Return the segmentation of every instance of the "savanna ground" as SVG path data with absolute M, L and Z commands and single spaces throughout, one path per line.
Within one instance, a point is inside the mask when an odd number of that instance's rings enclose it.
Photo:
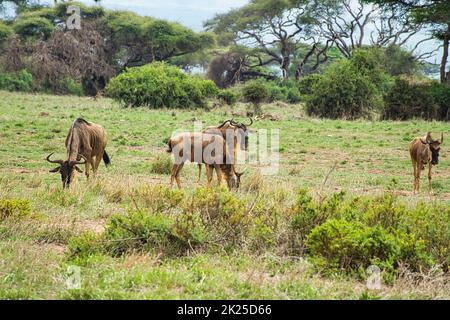
M 67 267 L 72 264 L 67 259 L 67 244 L 70 238 L 86 230 L 101 233 L 110 215 L 127 211 L 137 205 L 131 190 L 148 185 L 169 184 L 169 175 L 153 173 L 167 167 L 166 141 L 174 130 L 192 130 L 194 120 L 201 120 L 206 125 L 214 125 L 232 117 L 232 112 L 244 112 L 245 106 L 215 108 L 211 110 L 174 110 L 124 109 L 107 99 L 99 99 L 0 92 L 0 198 L 28 199 L 35 218 L 0 224 L 0 298 L 46 299 L 51 298 L 88 298 L 213 299 L 222 298 L 249 299 L 271 299 L 450 298 L 448 288 L 424 282 L 418 285 L 401 277 L 380 290 L 368 291 L 364 281 L 338 275 L 323 277 L 303 258 L 280 256 L 270 253 L 260 254 L 244 251 L 206 253 L 193 251 L 188 256 L 165 258 L 157 253 L 138 252 L 120 257 L 94 256 L 82 266 L 82 290 L 67 289 L 65 279 Z M 450 133 L 449 124 L 438 122 L 411 121 L 407 122 L 320 120 L 306 117 L 300 105 L 271 104 L 263 106 L 263 110 L 280 117 L 280 121 L 259 121 L 252 128 L 280 129 L 280 169 L 278 175 L 261 177 L 257 166 L 248 166 L 238 196 L 250 199 L 258 194 L 284 192 L 287 206 L 298 188 L 307 188 L 317 197 L 344 189 L 351 195 L 378 194 L 390 189 L 411 207 L 420 201 L 450 204 L 450 151 L 445 142 Z M 109 136 L 108 151 L 113 165 L 107 169 L 101 164 L 98 179 L 87 182 L 82 175 L 70 191 L 62 191 L 59 175 L 48 173 L 54 167 L 43 159 L 50 153 L 55 151 L 55 157 L 64 158 L 64 141 L 71 123 L 78 116 L 103 125 Z M 414 137 L 423 135 L 428 131 L 445 134 L 439 165 L 434 168 L 434 196 L 428 196 L 426 174 L 422 174 L 421 195 L 412 195 L 412 168 L 408 152 L 408 144 Z M 182 173 L 182 181 L 188 193 L 196 188 L 197 166 L 187 164 Z

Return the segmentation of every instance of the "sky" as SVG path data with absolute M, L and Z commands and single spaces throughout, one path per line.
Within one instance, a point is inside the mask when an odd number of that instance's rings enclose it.
M 189 27 L 200 32 L 203 28 L 203 22 L 213 17 L 217 13 L 222 13 L 227 11 L 232 8 L 236 8 L 244 5 L 249 1 L 245 0 L 130 0 L 126 1 L 120 0 L 101 0 L 102 6 L 112 9 L 130 10 L 142 15 L 151 16 L 177 22 Z M 92 5 L 94 0 L 81 0 L 81 2 Z

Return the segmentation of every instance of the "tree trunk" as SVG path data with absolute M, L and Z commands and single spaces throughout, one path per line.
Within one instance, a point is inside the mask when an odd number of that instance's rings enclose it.
M 283 75 L 283 79 L 285 80 L 287 80 L 289 79 L 289 75 L 290 57 L 288 56 L 284 56 L 282 62 L 281 67 Z
M 450 85 L 450 72 L 446 72 L 447 61 L 449 53 L 450 32 L 450 24 L 448 24 L 448 27 L 447 32 L 444 36 L 443 53 L 443 55 L 440 68 L 440 73 L 441 83 Z

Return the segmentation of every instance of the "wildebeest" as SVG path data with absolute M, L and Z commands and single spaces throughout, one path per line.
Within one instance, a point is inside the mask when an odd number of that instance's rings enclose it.
M 169 149 L 166 151 L 174 155 L 174 162 L 171 174 L 171 187 L 176 179 L 178 188 L 182 189 L 179 175 L 186 161 L 201 163 L 205 164 L 208 178 L 208 187 L 212 180 L 213 170 L 217 170 L 216 171 L 220 185 L 224 176 L 229 189 L 238 188 L 240 184 L 240 178 L 242 173 L 236 173 L 234 163 L 228 151 L 227 145 L 224 138 L 220 135 L 200 132 L 184 132 L 176 135 L 168 140 Z
M 419 137 L 414 139 L 410 144 L 409 150 L 414 170 L 414 193 L 418 192 L 420 188 L 420 177 L 421 171 L 425 169 L 425 165 L 429 164 L 428 167 L 429 193 L 432 193 L 432 166 L 439 164 L 439 156 L 440 146 L 443 142 L 443 133 L 441 136 L 441 140 L 433 140 L 431 136 L 431 132 L 428 132 L 426 136 L 422 138 Z
M 238 123 L 232 119 L 224 121 L 220 126 L 209 126 L 202 130 L 203 133 L 214 134 L 221 135 L 227 142 L 227 135 L 232 136 L 233 144 L 229 146 L 228 150 L 232 149 L 233 155 L 233 162 L 236 163 L 237 159 L 237 154 L 238 150 L 248 150 L 248 138 L 249 132 L 248 127 L 253 124 L 253 119 L 249 117 L 250 121 L 250 124 Z M 201 171 L 202 165 L 200 162 L 198 165 L 199 170 L 198 177 L 198 182 L 200 182 L 201 176 Z M 237 147 L 239 143 L 239 148 Z
M 103 158 L 106 166 L 110 165 L 110 159 L 105 150 L 107 142 L 107 137 L 106 132 L 102 126 L 85 120 L 81 118 L 77 118 L 73 123 L 66 138 L 65 142 L 67 153 L 66 160 L 50 160 L 53 153 L 47 156 L 46 160 L 51 163 L 56 163 L 60 165 L 49 172 L 55 173 L 60 172 L 62 181 L 63 188 L 68 188 L 73 179 L 74 171 L 82 173 L 82 170 L 76 165 L 85 164 L 85 174 L 88 179 L 89 177 L 90 166 L 92 166 L 95 178 L 100 163 Z

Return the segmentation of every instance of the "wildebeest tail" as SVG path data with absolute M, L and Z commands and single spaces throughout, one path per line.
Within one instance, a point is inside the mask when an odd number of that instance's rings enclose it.
M 109 166 L 111 162 L 109 157 L 106 151 L 104 151 L 103 155 L 103 159 L 106 166 Z
M 171 153 L 172 152 L 172 148 L 171 141 L 169 138 L 168 145 L 168 149 L 166 151 L 167 153 Z

